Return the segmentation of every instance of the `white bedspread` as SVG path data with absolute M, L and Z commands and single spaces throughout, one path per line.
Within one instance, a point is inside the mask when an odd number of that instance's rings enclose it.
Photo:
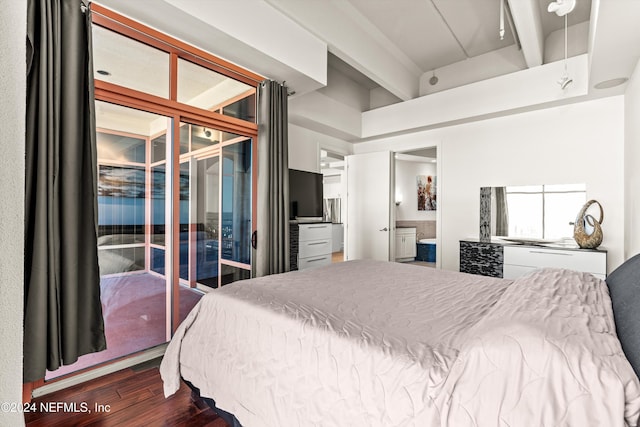
M 617 341 L 606 284 L 590 275 L 562 270 L 544 270 L 514 282 L 414 266 L 370 261 L 352 261 L 327 267 L 238 282 L 206 295 L 181 325 L 168 348 L 160 368 L 167 396 L 177 391 L 181 376 L 199 388 L 203 396 L 213 398 L 219 407 L 234 414 L 245 427 L 326 426 L 605 426 L 636 425 L 640 412 L 640 386 Z

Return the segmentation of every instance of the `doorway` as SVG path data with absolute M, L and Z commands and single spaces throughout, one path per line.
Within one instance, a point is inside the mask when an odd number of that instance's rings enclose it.
M 346 247 L 346 260 L 371 259 L 385 261 L 393 260 L 395 247 L 392 243 L 393 228 L 395 213 L 392 208 L 393 189 L 395 188 L 395 179 L 393 153 L 389 151 L 379 151 L 346 156 L 347 188 L 347 227 L 345 247 Z
M 412 238 L 411 256 L 402 258 L 403 262 L 430 267 L 436 267 L 438 260 L 438 232 L 439 184 L 437 146 L 398 153 L 395 156 L 395 184 L 395 222 L 396 230 L 400 230 L 405 233 L 415 230 L 415 234 Z M 401 253 L 397 249 L 395 253 Z
M 323 176 L 323 220 L 332 224 L 332 262 L 340 262 L 344 261 L 344 223 L 346 219 L 345 209 L 346 205 L 346 179 L 344 155 L 330 150 L 320 149 L 320 170 Z

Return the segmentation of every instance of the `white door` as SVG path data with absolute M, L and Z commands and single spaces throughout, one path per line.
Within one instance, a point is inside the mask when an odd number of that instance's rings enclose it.
M 388 261 L 393 259 L 393 251 L 392 238 L 394 231 L 391 205 L 392 191 L 395 187 L 395 179 L 393 153 L 385 151 L 380 152 L 351 155 L 346 157 L 347 192 L 347 229 L 345 245 L 346 260 L 365 259 L 372 259 Z

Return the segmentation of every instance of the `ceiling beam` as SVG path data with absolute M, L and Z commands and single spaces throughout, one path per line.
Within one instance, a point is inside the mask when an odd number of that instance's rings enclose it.
M 542 65 L 544 53 L 544 37 L 541 23 L 538 0 L 508 0 L 509 5 L 518 37 L 526 63 L 529 68 Z
M 312 1 L 308 2 L 296 0 L 265 0 L 297 22 L 326 43 L 330 52 L 402 100 L 413 99 L 419 95 L 419 81 L 422 70 L 402 52 L 376 27 L 361 14 L 347 1 Z
M 563 73 L 564 65 L 562 60 L 484 80 L 421 97 L 405 102 L 395 104 L 362 113 L 362 139 L 378 138 L 384 135 L 405 133 L 409 131 L 472 121 L 487 117 L 510 114 L 514 111 L 524 111 L 538 108 L 542 105 L 560 102 L 564 103 L 588 95 L 588 66 L 587 53 L 569 58 L 566 64 L 574 82 L 563 91 L 557 83 L 557 78 Z

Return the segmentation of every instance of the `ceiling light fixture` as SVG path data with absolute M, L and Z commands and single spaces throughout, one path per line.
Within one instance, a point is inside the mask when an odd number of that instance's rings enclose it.
M 576 0 L 556 0 L 548 5 L 548 12 L 555 13 L 559 16 L 564 16 L 564 25 L 565 29 L 564 36 L 564 75 L 557 81 L 563 91 L 574 81 L 568 76 L 567 64 L 568 50 L 567 33 L 568 35 L 568 14 L 575 8 Z
M 548 5 L 548 12 L 555 13 L 559 16 L 565 16 L 571 12 L 572 12 L 576 4 L 576 0 L 556 0 Z
M 431 78 L 429 80 L 430 85 L 434 86 L 435 85 L 437 84 L 439 80 L 437 76 L 435 74 L 435 70 L 433 70 L 433 74 Z

